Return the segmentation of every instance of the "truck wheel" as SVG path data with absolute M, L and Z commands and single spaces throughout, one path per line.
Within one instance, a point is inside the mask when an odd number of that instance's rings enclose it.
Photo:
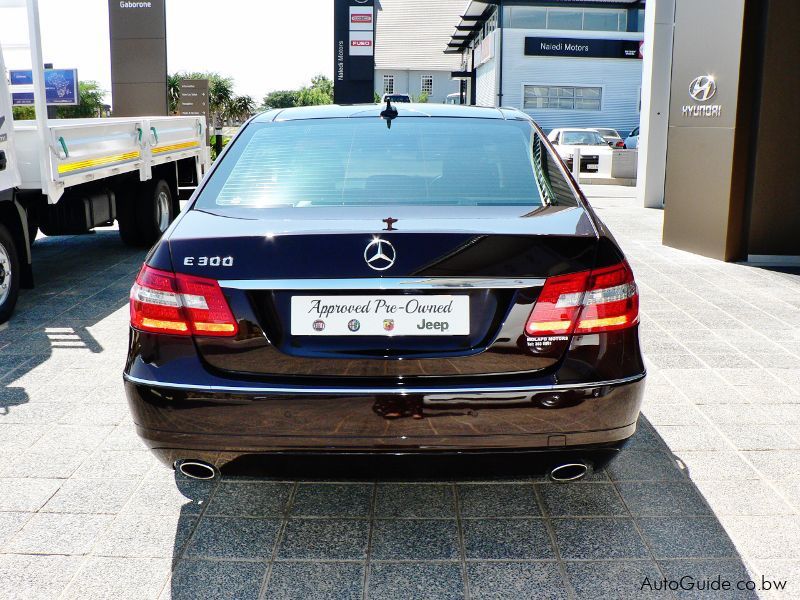
M 126 245 L 134 247 L 141 247 L 143 243 L 136 218 L 135 203 L 137 198 L 127 190 L 115 190 L 117 219 L 119 227 L 120 236 L 122 240 Z
M 151 184 L 143 186 L 146 191 L 140 201 L 135 204 L 136 218 L 140 235 L 143 243 L 150 245 L 154 244 L 166 230 L 175 218 L 172 194 L 168 183 L 163 180 L 154 180 Z
M 12 236 L 5 226 L 0 225 L 0 324 L 8 321 L 14 309 L 18 297 L 21 273 L 17 252 Z

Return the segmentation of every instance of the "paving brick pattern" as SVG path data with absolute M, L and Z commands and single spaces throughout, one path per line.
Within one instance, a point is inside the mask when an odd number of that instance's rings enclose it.
M 136 437 L 126 406 L 120 376 L 126 349 L 127 293 L 143 254 L 123 247 L 111 230 L 80 238 L 40 239 L 35 246 L 39 287 L 23 294 L 17 316 L 0 333 L 0 598 L 391 598 L 799 598 L 800 589 L 800 277 L 712 261 L 661 246 L 661 211 L 640 209 L 617 188 L 592 188 L 593 202 L 625 247 L 642 288 L 642 339 L 651 369 L 644 412 L 637 435 L 615 461 L 580 484 L 560 485 L 547 482 L 524 458 L 502 458 L 452 470 L 416 458 L 392 476 L 375 480 L 375 470 L 351 469 L 345 459 L 321 476 L 304 472 L 231 477 L 210 484 L 179 478 L 155 461 Z M 680 592 L 640 590 L 643 582 L 686 576 L 727 580 L 788 579 L 787 591 Z

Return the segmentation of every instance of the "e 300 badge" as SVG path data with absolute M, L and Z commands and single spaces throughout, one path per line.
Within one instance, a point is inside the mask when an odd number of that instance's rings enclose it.
M 197 257 L 185 257 L 183 262 L 184 266 L 196 266 L 203 267 L 207 266 L 216 267 L 233 267 L 234 263 L 233 257 L 221 257 L 217 256 L 213 257 L 203 256 Z

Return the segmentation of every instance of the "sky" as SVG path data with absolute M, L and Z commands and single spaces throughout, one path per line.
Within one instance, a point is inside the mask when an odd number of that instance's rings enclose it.
M 236 93 L 252 95 L 259 103 L 267 92 L 282 89 L 294 89 L 306 84 L 318 73 L 333 77 L 333 0 L 167 0 L 168 71 L 215 71 L 235 78 Z M 80 80 L 98 80 L 110 96 L 111 84 L 108 21 L 108 0 L 40 0 L 44 59 L 62 68 L 78 68 Z

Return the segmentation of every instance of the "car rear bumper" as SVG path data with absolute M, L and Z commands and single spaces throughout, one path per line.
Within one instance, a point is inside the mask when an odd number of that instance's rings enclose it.
M 188 458 L 205 460 L 220 467 L 242 456 L 280 452 L 444 452 L 513 450 L 562 450 L 571 448 L 601 446 L 620 442 L 634 434 L 644 389 L 644 374 L 624 379 L 580 385 L 448 390 L 410 390 L 401 393 L 382 390 L 343 390 L 326 389 L 282 390 L 278 388 L 235 388 L 167 385 L 126 376 L 125 387 L 139 435 L 165 463 Z

